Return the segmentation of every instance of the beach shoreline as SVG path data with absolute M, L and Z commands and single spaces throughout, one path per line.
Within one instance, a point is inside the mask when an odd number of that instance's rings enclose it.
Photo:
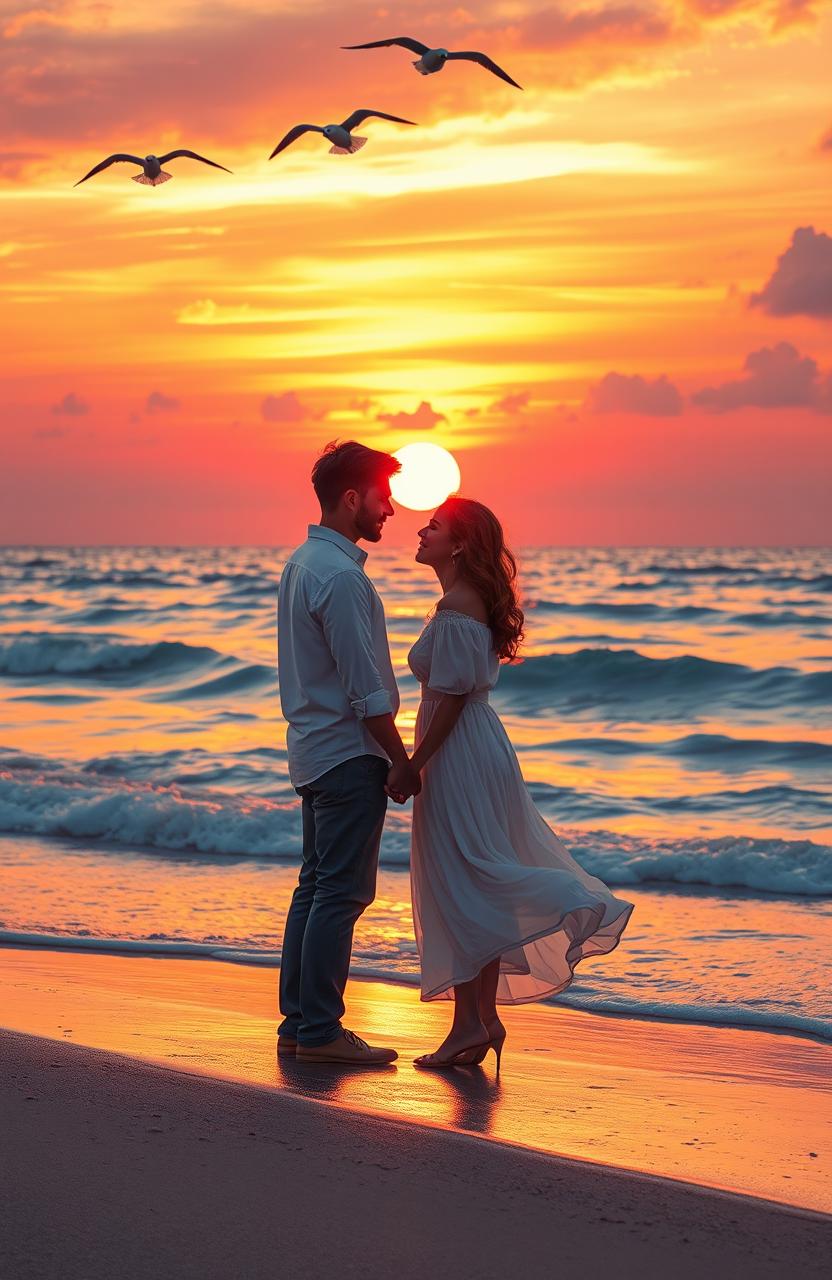
M 447 1007 L 423 1004 L 412 988 L 368 981 L 350 982 L 347 1023 L 376 1042 L 395 1044 L 401 1057 L 391 1073 L 312 1070 L 275 1055 L 275 971 L 214 961 L 3 948 L 0 970 L 0 1025 L 18 1033 L 87 1046 L 174 1069 L 268 1088 L 275 1097 L 290 1094 L 335 1105 L 341 1111 L 472 1135 L 499 1145 L 745 1195 L 764 1201 L 832 1214 L 832 1182 L 827 1171 L 832 1150 L 832 1048 L 781 1034 L 613 1017 L 539 1004 L 506 1011 L 509 1038 L 499 1083 L 491 1070 L 419 1073 L 409 1059 L 436 1042 L 447 1020 Z
M 0 1229 L 0 1269 L 17 1280 L 56 1275 L 94 1280 L 118 1274 L 132 1280 L 154 1277 L 263 1277 L 289 1273 L 416 1277 L 432 1274 L 500 1277 L 510 1268 L 526 1277 L 548 1276 L 559 1266 L 579 1266 L 591 1276 L 613 1267 L 622 1276 L 698 1278 L 706 1267 L 715 1275 L 774 1278 L 795 1267 L 807 1278 L 824 1274 L 832 1239 L 832 1218 L 739 1196 L 482 1141 L 466 1135 L 326 1106 L 261 1086 L 202 1075 L 81 1046 L 4 1031 L 0 1035 L 0 1117 L 8 1160 L 0 1168 L 5 1226 Z

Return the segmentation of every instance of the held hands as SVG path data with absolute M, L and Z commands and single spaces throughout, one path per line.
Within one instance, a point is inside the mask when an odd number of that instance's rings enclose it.
M 409 797 L 419 794 L 422 785 L 418 771 L 414 768 L 410 760 L 406 759 L 402 762 L 393 765 L 388 774 L 385 789 L 388 796 L 398 804 L 404 804 Z

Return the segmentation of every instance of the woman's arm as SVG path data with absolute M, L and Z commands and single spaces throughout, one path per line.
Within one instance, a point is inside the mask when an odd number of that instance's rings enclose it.
M 428 730 L 411 758 L 411 765 L 419 773 L 427 761 L 439 748 L 451 733 L 465 705 L 468 694 L 443 694 L 436 709 L 433 714 Z

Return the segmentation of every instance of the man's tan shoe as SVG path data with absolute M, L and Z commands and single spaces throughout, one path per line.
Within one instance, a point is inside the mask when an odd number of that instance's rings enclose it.
M 277 1043 L 277 1050 L 278 1056 L 296 1056 L 297 1044 L 297 1040 L 293 1038 L 285 1036 L 278 1036 Z
M 308 1046 L 298 1045 L 296 1056 L 298 1061 L 317 1063 L 333 1063 L 348 1066 L 379 1066 L 391 1063 L 397 1059 L 398 1055 L 394 1049 L 372 1047 L 350 1030 L 345 1029 L 337 1039 L 322 1046 Z

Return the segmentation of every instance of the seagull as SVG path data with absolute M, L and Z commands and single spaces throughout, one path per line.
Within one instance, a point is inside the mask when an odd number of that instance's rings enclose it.
M 352 136 L 352 130 L 369 117 L 375 117 L 394 122 L 412 125 L 417 123 L 371 109 L 357 109 L 340 124 L 329 124 L 323 127 L 311 124 L 299 124 L 293 127 L 277 145 L 269 157 L 271 159 L 286 148 L 306 131 L 315 131 L 321 133 L 333 144 L 330 148 L 329 154 L 353 154 L 366 144 L 366 137 Z
M 79 185 L 116 162 L 128 162 L 136 164 L 144 171 L 140 174 L 132 176 L 132 180 L 140 184 L 156 186 L 168 181 L 173 175 L 164 171 L 161 166 L 178 157 L 189 157 L 230 173 L 228 169 L 190 150 L 176 149 L 162 156 L 148 155 L 143 158 L 125 153 L 115 153 L 98 164 L 74 185 Z
M 403 36 L 352 46 L 342 46 L 343 49 L 353 50 L 386 47 L 398 45 L 421 56 L 412 64 L 421 75 L 429 75 L 441 71 L 448 60 L 469 60 L 475 62 L 518 89 L 522 88 L 486 54 L 473 51 L 449 51 L 443 48 L 431 48 L 410 37 Z

